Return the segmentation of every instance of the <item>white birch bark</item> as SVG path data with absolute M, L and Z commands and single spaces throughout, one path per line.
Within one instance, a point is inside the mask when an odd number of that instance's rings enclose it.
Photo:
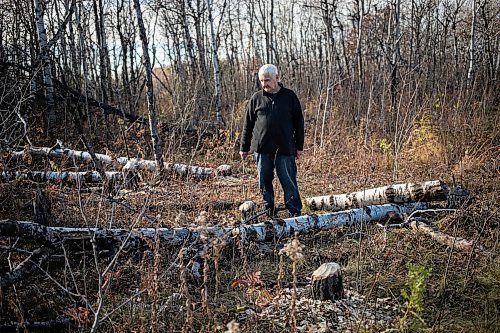
M 56 117 L 54 109 L 54 89 L 52 80 L 50 60 L 48 54 L 47 38 L 44 21 L 43 13 L 42 0 L 34 0 L 35 12 L 35 20 L 38 40 L 40 48 L 40 57 L 42 64 L 42 68 L 44 87 L 44 92 L 47 99 L 48 114 L 47 125 L 48 133 L 52 129 L 53 125 L 56 121 Z
M 459 237 L 455 237 L 434 229 L 425 223 L 412 220 L 409 224 L 411 229 L 416 232 L 426 234 L 439 243 L 447 246 L 453 248 L 464 251 L 471 251 L 473 248 L 473 243 L 463 238 Z
M 220 70 L 218 56 L 218 48 L 216 35 L 214 29 L 214 25 L 212 13 L 212 8 L 213 0 L 206 0 L 208 13 L 208 18 L 210 26 L 211 39 L 212 47 L 212 53 L 213 67 L 215 87 L 215 100 L 216 120 L 218 124 L 223 124 L 224 122 L 222 115 L 221 107 L 221 95 Z
M 26 179 L 38 182 L 48 182 L 52 181 L 61 182 L 77 182 L 98 183 L 102 182 L 102 177 L 97 171 L 83 172 L 70 172 L 40 171 L 18 172 L 20 171 L 12 172 L 0 172 L 0 182 L 9 182 L 18 179 Z M 124 179 L 124 174 L 121 172 L 105 172 L 106 181 L 107 180 L 119 181 Z
M 212 238 L 225 238 L 227 243 L 232 243 L 235 236 L 245 241 L 265 242 L 274 241 L 284 238 L 293 237 L 295 233 L 304 234 L 362 223 L 375 222 L 385 219 L 390 214 L 407 214 L 416 209 L 426 209 L 428 204 L 420 203 L 419 204 L 405 205 L 388 204 L 376 206 L 371 206 L 344 211 L 310 216 L 306 215 L 282 220 L 273 220 L 262 223 L 252 224 L 243 224 L 233 227 L 209 227 L 203 230 L 203 233 Z M 108 238 L 123 239 L 129 236 L 129 241 L 140 243 L 142 238 L 154 240 L 157 235 L 164 244 L 170 246 L 182 246 L 188 244 L 192 244 L 201 240 L 202 231 L 197 228 L 145 228 L 123 229 L 50 227 L 27 221 L 2 220 L 0 224 L 0 236 L 7 237 L 18 237 L 25 236 L 46 241 L 52 243 L 64 239 L 99 239 Z
M 431 201 L 446 200 L 448 192 L 448 187 L 438 180 L 428 181 L 420 183 L 413 183 L 397 184 L 375 188 L 367 189 L 363 191 L 354 192 L 346 194 L 329 195 L 306 198 L 304 203 L 313 210 L 326 210 L 337 211 L 357 207 L 362 207 L 370 205 L 376 205 L 388 203 L 405 203 L 419 201 Z
M 228 165 L 222 165 L 215 169 L 206 167 L 196 166 L 174 163 L 163 163 L 164 169 L 183 176 L 187 176 L 202 179 L 218 176 L 226 176 L 231 174 L 231 167 Z M 101 163 L 108 165 L 121 165 L 123 171 L 137 171 L 144 170 L 153 171 L 157 169 L 157 162 L 153 160 L 144 160 L 135 158 L 119 157 L 115 158 L 108 155 L 96 153 L 95 156 Z M 93 161 L 91 154 L 85 151 L 81 151 L 64 148 L 36 147 L 30 147 L 29 153 L 34 156 L 40 156 L 62 158 L 69 158 L 82 161 L 88 163 Z M 11 158 L 16 159 L 22 158 L 27 152 L 23 151 L 14 152 L 10 154 Z
M 471 87 L 473 82 L 474 76 L 475 51 L 475 47 L 476 21 L 476 0 L 473 0 L 472 3 L 473 4 L 472 9 L 472 19 L 470 31 L 470 35 L 469 56 L 469 65 L 467 77 L 467 82 L 469 87 Z
M 143 54 L 143 64 L 145 68 L 146 74 L 147 98 L 148 104 L 149 122 L 155 158 L 157 165 L 162 171 L 163 167 L 163 149 L 157 126 L 157 116 L 156 112 L 154 92 L 153 88 L 152 71 L 148 48 L 148 41 L 141 10 L 139 0 L 134 0 L 134 7 L 136 11 L 139 33 L 142 44 Z

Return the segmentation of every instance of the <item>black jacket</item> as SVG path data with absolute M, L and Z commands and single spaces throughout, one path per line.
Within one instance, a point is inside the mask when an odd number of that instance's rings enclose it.
M 255 93 L 249 101 L 247 105 L 241 140 L 240 151 L 247 152 L 251 150 L 258 153 L 276 153 L 282 155 L 295 155 L 297 150 L 303 150 L 304 142 L 304 120 L 301 105 L 295 93 L 291 90 L 283 87 L 280 82 L 281 89 L 275 94 L 270 94 L 262 90 Z

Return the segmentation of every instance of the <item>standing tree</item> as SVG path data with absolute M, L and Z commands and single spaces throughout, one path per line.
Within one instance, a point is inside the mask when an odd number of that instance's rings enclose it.
M 47 101 L 47 133 L 49 135 L 54 125 L 57 120 L 54 107 L 54 90 L 51 71 L 52 71 L 51 65 L 48 53 L 47 37 L 44 20 L 44 10 L 42 4 L 42 0 L 34 0 L 35 10 L 35 19 L 37 31 L 37 35 L 40 49 L 40 54 L 39 58 L 41 63 L 43 76 L 44 90 Z
M 206 0 L 207 5 L 208 9 L 208 16 L 210 27 L 211 38 L 212 48 L 212 55 L 214 77 L 215 89 L 215 100 L 216 122 L 223 125 L 224 121 L 222 116 L 221 95 L 220 70 L 218 56 L 218 50 L 217 37 L 215 33 L 214 26 L 214 22 L 212 12 L 212 0 Z
M 140 5 L 139 0 L 134 0 L 134 7 L 136 11 L 137 20 L 140 38 L 142 43 L 143 55 L 143 64 L 145 69 L 146 75 L 147 96 L 148 106 L 149 122 L 155 159 L 157 164 L 158 170 L 162 171 L 164 167 L 162 146 L 157 127 L 157 118 L 154 93 L 153 87 L 152 70 L 148 48 L 148 42 Z

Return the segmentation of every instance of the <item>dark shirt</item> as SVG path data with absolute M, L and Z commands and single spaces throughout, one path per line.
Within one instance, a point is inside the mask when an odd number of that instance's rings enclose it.
M 295 93 L 291 90 L 284 87 L 280 84 L 281 88 L 277 93 L 273 94 L 268 93 L 263 90 L 258 91 L 252 96 L 247 105 L 241 140 L 240 151 L 247 152 L 251 150 L 258 153 L 276 153 L 282 155 L 296 155 L 296 150 L 303 150 L 304 142 L 304 120 L 301 105 Z

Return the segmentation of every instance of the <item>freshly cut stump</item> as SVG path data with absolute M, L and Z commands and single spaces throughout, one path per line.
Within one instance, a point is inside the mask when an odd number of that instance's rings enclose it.
M 312 286 L 313 298 L 317 300 L 332 300 L 340 299 L 344 297 L 342 278 L 340 265 L 333 262 L 322 264 L 312 275 Z

